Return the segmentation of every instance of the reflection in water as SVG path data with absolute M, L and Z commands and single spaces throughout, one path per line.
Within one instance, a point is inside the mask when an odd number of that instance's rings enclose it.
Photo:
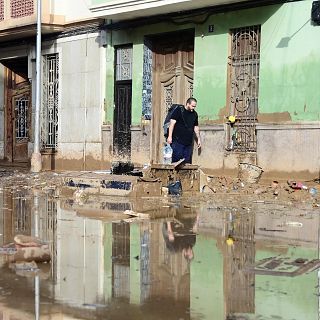
M 296 277 L 273 276 L 271 268 L 269 275 L 255 274 L 253 265 L 266 258 L 277 256 L 308 260 L 317 258 L 318 238 L 308 235 L 310 228 L 296 230 L 288 229 L 285 235 L 256 233 L 260 226 L 270 222 L 261 207 L 255 207 L 255 213 L 245 211 L 241 206 L 232 208 L 202 204 L 198 210 L 183 201 L 146 200 L 142 203 L 121 199 L 105 199 L 80 205 L 70 200 L 57 200 L 51 193 L 30 195 L 19 191 L 4 190 L 0 195 L 0 246 L 12 242 L 15 234 L 36 235 L 49 243 L 52 260 L 50 264 L 39 264 L 40 269 L 36 274 L 30 271 L 18 272 L 10 266 L 6 257 L 1 254 L 0 293 L 0 319 L 64 319 L 66 315 L 70 319 L 208 319 L 318 319 L 317 280 L 316 271 Z M 155 219 L 124 222 L 121 213 L 125 210 L 147 212 Z M 283 207 L 277 219 L 281 220 L 283 214 L 292 209 Z M 310 215 L 312 225 L 317 225 L 319 217 Z M 288 263 L 280 268 L 289 268 Z
M 247 272 L 247 267 L 254 265 L 255 259 L 254 230 L 255 224 L 254 215 L 246 215 L 244 218 L 239 212 L 230 212 L 226 214 L 225 234 L 227 241 L 223 241 L 222 249 L 224 253 L 224 293 L 226 305 L 226 313 L 228 317 L 237 313 L 255 313 L 254 296 L 255 289 L 254 285 L 255 281 L 255 277 L 254 273 Z M 234 240 L 233 244 L 227 243 L 230 238 Z

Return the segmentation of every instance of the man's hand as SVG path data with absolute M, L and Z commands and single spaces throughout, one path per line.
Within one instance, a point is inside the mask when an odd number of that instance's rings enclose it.
M 195 135 L 196 133 L 197 143 L 197 148 L 200 149 L 201 147 L 200 132 L 199 126 L 195 126 L 194 129 Z
M 168 135 L 167 142 L 168 144 L 172 144 L 172 138 L 174 127 L 176 123 L 176 120 L 172 119 L 170 119 L 170 123 L 168 131 Z

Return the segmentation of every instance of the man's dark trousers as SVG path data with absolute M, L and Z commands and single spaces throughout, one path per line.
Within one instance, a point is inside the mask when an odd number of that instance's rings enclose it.
M 178 141 L 173 141 L 171 145 L 172 149 L 173 149 L 172 162 L 176 162 L 183 158 L 186 160 L 183 162 L 187 163 L 190 163 L 191 165 L 192 159 L 192 145 L 188 145 L 186 146 L 177 142 Z

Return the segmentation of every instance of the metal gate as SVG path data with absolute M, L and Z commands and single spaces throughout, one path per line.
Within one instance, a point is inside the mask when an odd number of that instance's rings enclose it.
M 244 152 L 256 152 L 257 141 L 256 138 L 256 126 L 258 110 L 259 67 L 260 63 L 260 26 L 252 26 L 232 30 L 232 38 L 231 55 L 229 58 L 231 84 L 229 106 L 230 114 L 236 116 L 236 121 L 230 128 L 228 138 L 228 150 Z

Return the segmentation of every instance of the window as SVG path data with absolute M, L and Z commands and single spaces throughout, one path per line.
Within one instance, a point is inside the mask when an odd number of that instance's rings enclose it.
M 231 30 L 231 40 L 230 73 L 230 83 L 231 83 L 229 99 L 229 106 L 230 114 L 236 116 L 237 122 L 230 128 L 228 149 L 231 150 L 245 152 L 256 152 L 256 132 L 255 125 L 257 120 L 258 108 L 259 67 L 260 63 L 260 26 L 252 26 Z
M 58 138 L 58 113 L 59 91 L 59 58 L 58 54 L 51 54 L 43 56 L 43 97 L 41 129 L 41 143 L 43 149 L 51 149 L 55 150 L 57 148 Z

